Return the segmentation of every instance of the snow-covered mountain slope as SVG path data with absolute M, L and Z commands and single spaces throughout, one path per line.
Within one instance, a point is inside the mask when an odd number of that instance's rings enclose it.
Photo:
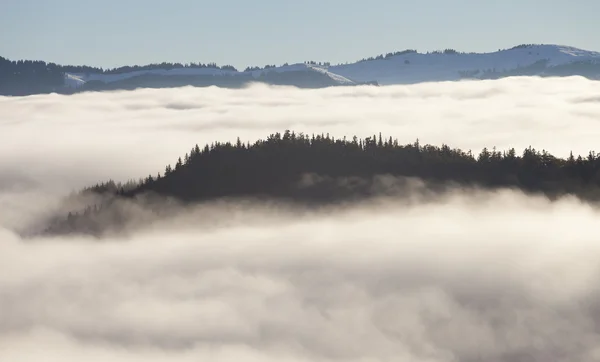
M 356 84 L 356 82 L 338 74 L 333 73 L 331 72 L 327 69 L 323 67 L 308 65 L 309 68 L 316 71 L 324 74 L 331 78 L 333 80 L 342 85 L 351 85 Z
M 82 86 L 87 82 L 80 77 L 80 76 L 73 74 L 65 73 L 64 78 L 65 86 L 72 88 L 78 88 Z
M 432 81 L 444 81 L 461 79 L 466 72 L 475 76 L 486 71 L 505 72 L 529 66 L 541 61 L 547 61 L 546 66 L 551 67 L 569 63 L 587 61 L 600 62 L 600 53 L 566 46 L 552 45 L 533 45 L 529 46 L 521 46 L 506 50 L 489 53 L 426 53 L 410 52 L 381 59 L 370 60 L 344 65 L 330 66 L 327 71 L 361 82 L 370 81 L 377 81 L 380 85 L 414 83 Z

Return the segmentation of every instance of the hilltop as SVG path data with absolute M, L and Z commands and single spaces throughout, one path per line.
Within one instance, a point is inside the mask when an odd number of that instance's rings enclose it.
M 425 53 L 409 50 L 380 56 L 345 65 L 331 66 L 328 70 L 357 81 L 376 81 L 381 85 L 394 84 L 404 84 L 435 81 L 452 81 L 466 78 L 481 79 L 498 78 L 507 76 L 528 75 L 553 76 L 568 75 L 578 75 L 587 76 L 595 79 L 600 76 L 600 53 L 567 46 L 555 45 L 521 45 L 509 49 L 488 53 L 465 53 L 450 49 L 440 51 Z
M 600 175 L 596 171 L 600 165 L 600 156 L 592 151 L 585 157 L 572 155 L 567 159 L 558 158 L 543 150 L 537 150 L 531 147 L 519 152 L 513 148 L 505 151 L 485 148 L 478 154 L 445 145 L 438 146 L 416 143 L 402 145 L 396 140 L 381 134 L 363 139 L 336 138 L 329 135 L 309 135 L 286 130 L 250 144 L 239 139 L 235 142 L 214 142 L 203 147 L 196 145 L 174 163 L 139 181 L 121 185 L 111 181 L 88 187 L 68 201 L 80 207 L 50 222 L 44 233 L 51 234 L 78 233 L 101 235 L 111 228 L 121 228 L 130 221 L 130 209 L 123 206 L 123 202 L 139 202 L 139 206 L 146 214 L 145 222 L 160 214 L 170 214 L 163 201 L 169 200 L 189 206 L 219 200 L 250 200 L 275 201 L 315 207 L 366 200 L 382 196 L 402 196 L 402 182 L 408 179 L 419 179 L 428 184 L 432 193 L 454 185 L 484 189 L 510 188 L 554 198 L 571 194 L 587 201 L 598 201 L 600 197 Z

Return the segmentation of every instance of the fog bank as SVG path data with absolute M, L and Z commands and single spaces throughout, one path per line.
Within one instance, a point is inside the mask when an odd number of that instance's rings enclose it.
M 391 200 L 298 217 L 289 212 L 275 214 L 251 208 L 241 208 L 227 227 L 206 229 L 188 224 L 140 232 L 129 238 L 98 242 L 82 239 L 50 239 L 25 242 L 5 231 L 1 236 L 0 251 L 0 360 L 17 361 L 81 360 L 148 361 L 192 360 L 387 361 L 585 361 L 600 359 L 598 322 L 600 246 L 593 231 L 600 218 L 596 211 L 570 198 L 554 203 L 508 191 L 472 194 L 457 191 L 441 201 L 400 207 Z M 232 212 L 213 206 L 212 213 L 226 219 Z
M 217 141 L 254 140 L 288 128 L 299 132 L 367 136 L 380 132 L 404 142 L 443 143 L 477 152 L 484 147 L 544 148 L 560 157 L 595 149 L 600 111 L 598 83 L 576 77 L 555 79 L 511 78 L 494 81 L 421 84 L 408 86 L 335 88 L 315 90 L 254 86 L 247 89 L 188 88 L 0 98 L 0 361 L 106 361 L 129 362 L 196 361 L 392 361 L 449 362 L 600 361 L 600 246 L 595 230 L 600 218 L 595 208 L 568 197 L 555 202 L 507 190 L 492 192 L 451 188 L 443 197 L 400 201 L 392 197 L 310 213 L 284 205 L 259 205 L 248 201 L 201 205 L 173 219 L 158 222 L 129 234 L 100 240 L 72 237 L 22 239 L 14 232 L 50 212 L 64 192 L 110 178 L 121 180 L 155 174 L 195 145 Z

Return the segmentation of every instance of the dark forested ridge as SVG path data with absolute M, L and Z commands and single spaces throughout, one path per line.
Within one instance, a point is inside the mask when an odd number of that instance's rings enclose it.
M 253 82 L 263 83 L 272 85 L 293 86 L 300 88 L 321 88 L 325 87 L 340 86 L 337 82 L 325 74 L 311 71 L 289 71 L 285 72 L 268 72 L 255 76 L 248 74 L 222 75 L 218 76 L 206 75 L 165 76 L 149 74 L 128 78 L 118 81 L 107 83 L 96 81 L 87 82 L 79 91 L 132 90 L 138 88 L 168 88 L 188 86 L 202 87 L 213 86 L 225 88 L 241 88 Z M 377 85 L 376 83 L 359 83 L 362 84 L 368 84 Z
M 34 61 L 26 60 L 12 61 L 0 56 L 0 95 L 21 96 L 36 94 L 55 93 L 69 94 L 84 91 L 125 90 L 140 88 L 165 88 L 186 86 L 190 85 L 199 87 L 214 86 L 229 88 L 240 88 L 251 82 L 259 82 L 275 85 L 288 85 L 303 88 L 319 88 L 340 85 L 325 74 L 311 71 L 292 71 L 279 73 L 268 71 L 275 66 L 254 67 L 250 69 L 266 71 L 255 77 L 248 73 L 240 73 L 231 65 L 219 66 L 214 63 L 170 63 L 166 62 L 139 66 L 125 66 L 112 69 L 107 69 L 85 66 L 59 65 L 42 61 Z M 167 77 L 154 74 L 145 74 L 107 83 L 100 81 L 91 81 L 78 88 L 71 88 L 65 85 L 65 73 L 80 74 L 117 74 L 148 70 L 170 70 L 184 68 L 206 68 L 224 70 L 232 73 L 219 76 L 209 75 L 171 75 Z M 367 82 L 363 84 L 376 84 L 376 82 Z
M 27 60 L 13 61 L 0 57 L 0 95 L 27 95 L 31 94 L 55 92 L 61 90 L 64 86 L 64 72 L 61 67 L 53 63 L 48 63 L 41 61 L 31 61 Z
M 106 217 L 114 200 L 127 200 L 143 195 L 158 195 L 176 199 L 184 203 L 194 203 L 222 198 L 251 198 L 283 200 L 318 205 L 357 200 L 379 195 L 382 190 L 373 187 L 372 179 L 383 175 L 420 178 L 434 185 L 458 184 L 491 188 L 512 187 L 528 192 L 539 192 L 551 197 L 572 194 L 588 200 L 600 200 L 600 156 L 593 151 L 584 157 L 557 158 L 544 150 L 540 151 L 530 147 L 518 154 L 514 149 L 503 151 L 485 148 L 477 154 L 444 146 L 423 145 L 418 142 L 402 145 L 392 138 L 387 138 L 380 134 L 364 139 L 335 138 L 329 135 L 308 135 L 286 131 L 273 134 L 252 144 L 241 142 L 217 142 L 203 147 L 195 146 L 173 165 L 168 165 L 163 172 L 148 176 L 138 182 L 121 186 L 111 182 L 90 187 L 83 192 L 103 194 L 105 201 L 82 210 L 73 210 L 68 217 L 51 226 L 46 232 L 57 233 L 80 231 L 99 234 L 106 225 Z M 125 222 L 119 216 L 111 215 L 111 221 Z

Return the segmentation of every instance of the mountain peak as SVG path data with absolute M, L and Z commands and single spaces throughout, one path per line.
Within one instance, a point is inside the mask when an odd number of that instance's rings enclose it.
M 423 53 L 415 51 L 404 51 L 368 59 L 355 63 L 328 67 L 330 71 L 356 81 L 365 81 L 374 80 L 381 84 L 401 84 L 438 81 L 450 81 L 473 77 L 477 78 L 491 74 L 500 75 L 541 75 L 549 67 L 563 66 L 577 62 L 585 62 L 600 63 L 600 53 L 576 48 L 569 46 L 550 44 L 524 44 L 507 49 L 484 53 L 470 53 L 460 52 L 453 49 Z M 588 71 L 600 76 L 600 67 Z M 580 74 L 573 70 L 571 75 Z M 536 66 L 535 71 L 529 68 Z

